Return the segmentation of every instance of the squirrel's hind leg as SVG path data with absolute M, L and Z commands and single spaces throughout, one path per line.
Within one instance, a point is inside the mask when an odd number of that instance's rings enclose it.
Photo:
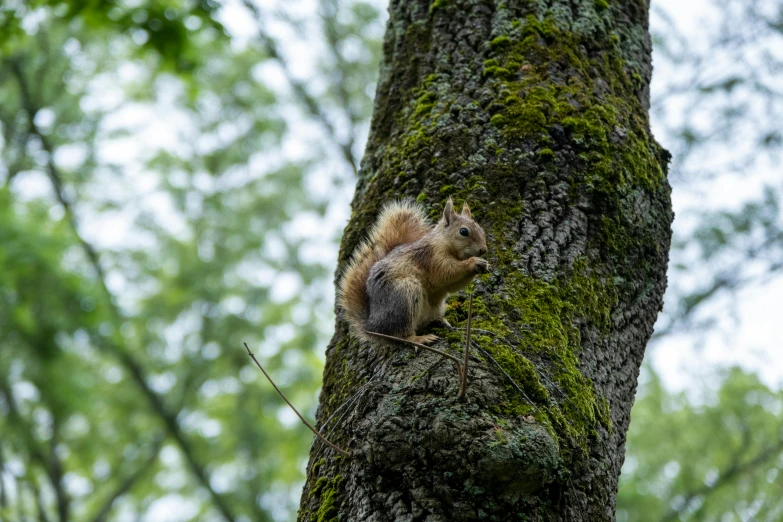
M 419 316 L 417 322 L 417 329 L 424 326 L 431 324 L 452 329 L 451 326 L 445 318 L 445 301 L 436 307 L 432 307 L 425 304 L 419 308 Z M 409 339 L 422 344 L 429 344 L 434 342 L 440 338 L 433 334 L 427 334 L 425 335 L 415 335 Z M 426 298 L 422 292 L 421 302 L 425 302 Z
M 418 282 L 414 279 L 394 279 L 386 276 L 380 270 L 377 278 L 372 275 L 368 278 L 369 315 L 366 327 L 368 331 L 376 332 L 401 338 L 413 340 L 423 300 L 423 290 Z
M 422 325 L 429 324 L 433 324 L 439 327 L 444 327 L 453 330 L 452 325 L 446 320 L 445 315 L 446 306 L 444 298 L 437 306 L 431 306 L 427 312 Z

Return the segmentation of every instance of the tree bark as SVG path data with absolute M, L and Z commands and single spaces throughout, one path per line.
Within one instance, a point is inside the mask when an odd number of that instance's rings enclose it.
M 459 380 L 452 363 L 432 353 L 362 344 L 351 337 L 341 317 L 329 347 L 317 419 L 324 432 L 353 455 L 342 459 L 316 441 L 312 449 L 299 515 L 299 521 L 613 520 L 618 479 L 624 456 L 624 443 L 644 349 L 662 305 L 673 215 L 666 172 L 669 155 L 651 137 L 648 116 L 651 64 L 646 1 L 567 0 L 532 1 L 498 0 L 392 0 L 371 131 L 340 253 L 338 274 L 386 201 L 404 196 L 417 198 L 437 217 L 447 196 L 469 201 L 475 219 L 486 229 L 491 273 L 476 279 L 473 306 L 473 338 L 466 401 L 456 399 Z M 447 317 L 456 328 L 465 326 L 468 297 L 463 293 L 450 300 Z M 465 331 L 436 330 L 444 339 L 436 346 L 459 356 Z

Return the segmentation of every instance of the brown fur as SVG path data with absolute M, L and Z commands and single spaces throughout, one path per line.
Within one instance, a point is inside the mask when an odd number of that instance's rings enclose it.
M 477 256 L 486 253 L 486 242 L 484 232 L 472 219 L 469 208 L 465 204 L 460 214 L 456 213 L 450 198 L 444 210 L 443 217 L 434 228 L 428 221 L 421 206 L 409 201 L 394 202 L 385 206 L 367 239 L 356 249 L 339 285 L 339 305 L 345 312 L 354 335 L 366 340 L 368 322 L 381 333 L 423 342 L 435 341 L 435 336 L 415 336 L 416 330 L 430 322 L 444 319 L 446 297 L 468 285 L 476 274 L 488 271 L 488 264 Z M 467 237 L 460 234 L 464 227 L 470 232 Z M 376 295 L 368 295 L 369 288 L 373 288 Z
M 356 248 L 339 284 L 339 305 L 345 312 L 350 325 L 356 334 L 362 336 L 368 312 L 366 286 L 367 278 L 373 265 L 397 246 L 413 243 L 427 234 L 431 227 L 430 223 L 421 207 L 408 199 L 389 203 L 384 206 L 375 224 L 366 239 Z

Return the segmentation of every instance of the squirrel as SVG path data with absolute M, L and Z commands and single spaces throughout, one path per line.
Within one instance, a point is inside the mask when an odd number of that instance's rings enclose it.
M 433 226 L 420 205 L 410 200 L 395 201 L 385 205 L 367 239 L 356 248 L 339 284 L 339 306 L 344 311 L 352 333 L 361 340 L 389 336 L 413 343 L 427 344 L 439 339 L 434 334 L 416 335 L 418 329 L 432 322 L 451 327 L 445 318 L 445 301 L 448 295 L 466 287 L 477 274 L 489 272 L 489 263 L 480 257 L 487 252 L 485 231 L 473 220 L 467 202 L 459 214 L 455 212 L 453 203 L 450 197 L 444 208 L 442 218 Z

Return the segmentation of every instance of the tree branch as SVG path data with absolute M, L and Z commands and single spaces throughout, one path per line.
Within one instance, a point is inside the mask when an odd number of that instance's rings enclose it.
M 325 129 L 330 138 L 340 149 L 344 158 L 351 168 L 354 175 L 358 175 L 357 163 L 352 152 L 353 141 L 351 137 L 348 142 L 343 143 L 338 137 L 334 127 L 315 99 L 307 90 L 303 82 L 299 81 L 293 74 L 278 48 L 277 42 L 263 31 L 263 17 L 259 7 L 250 0 L 243 0 L 243 4 L 252 14 L 258 27 L 259 38 L 266 48 L 269 55 L 279 63 L 286 79 L 291 86 L 296 96 L 309 112 Z
M 54 149 L 47 136 L 43 134 L 34 122 L 35 116 L 41 108 L 33 101 L 30 89 L 21 66 L 21 59 L 15 58 L 10 61 L 10 66 L 18 84 L 23 108 L 28 118 L 28 133 L 37 137 L 41 142 L 41 146 L 48 156 L 46 167 L 47 176 L 52 184 L 57 201 L 63 208 L 69 224 L 95 272 L 104 292 L 113 304 L 112 297 L 105 283 L 105 275 L 96 251 L 78 232 L 75 214 L 70 203 L 65 196 L 62 184 L 62 179 L 53 159 Z
M 167 409 L 161 397 L 149 387 L 144 370 L 124 346 L 102 339 L 100 344 L 109 348 L 110 352 L 121 362 L 148 400 L 154 412 L 160 417 L 170 434 L 177 443 L 193 473 L 204 488 L 208 491 L 213 502 L 225 520 L 232 522 L 235 518 L 226 500 L 212 488 L 203 465 L 197 460 L 189 442 L 180 428 L 175 414 Z M 69 225 L 96 273 L 99 282 L 107 300 L 107 304 L 114 319 L 119 323 L 121 315 L 112 295 L 107 286 L 105 273 L 102 267 L 96 250 L 80 235 L 73 207 L 64 195 L 61 175 L 53 160 L 54 147 L 36 125 L 33 120 L 40 107 L 32 99 L 19 59 L 11 60 L 12 69 L 17 79 L 24 108 L 28 115 L 30 134 L 37 136 L 48 155 L 47 164 L 47 173 L 52 184 L 57 200 L 64 209 Z
M 781 437 L 774 446 L 771 446 L 763 450 L 753 458 L 744 463 L 735 462 L 720 474 L 716 480 L 711 484 L 700 487 L 684 495 L 684 502 L 679 508 L 671 509 L 665 516 L 663 520 L 673 520 L 678 518 L 680 514 L 686 510 L 695 499 L 702 496 L 708 495 L 726 484 L 735 478 L 754 469 L 783 452 L 783 437 Z
M 44 506 L 43 501 L 42 493 L 36 481 L 34 476 L 29 482 L 30 487 L 34 500 L 36 507 L 39 522 L 50 522 Z
M 335 0 L 321 0 L 321 16 L 324 27 L 324 31 L 328 45 L 328 48 L 337 64 L 337 68 L 340 72 L 340 80 L 334 83 L 341 105 L 347 116 L 351 125 L 349 132 L 348 144 L 352 147 L 354 143 L 354 138 L 353 129 L 359 119 L 350 106 L 351 96 L 346 88 L 343 74 L 347 67 L 346 62 L 342 54 L 338 49 L 339 40 L 339 36 L 335 28 L 338 6 Z
M 0 513 L 4 512 L 8 505 L 8 501 L 5 487 L 5 483 L 3 479 L 5 472 L 5 465 L 3 449 L 2 441 L 0 441 Z
M 52 435 L 50 441 L 50 461 L 51 473 L 53 477 L 52 483 L 55 493 L 59 522 L 67 522 L 70 518 L 70 506 L 69 499 L 64 487 L 64 476 L 62 463 L 57 455 L 56 448 L 58 444 L 60 436 L 60 424 L 58 416 L 55 411 L 52 411 Z
M 267 379 L 272 385 L 277 392 L 294 412 L 305 425 L 309 428 L 311 432 L 339 454 L 345 457 L 350 457 L 350 455 L 347 451 L 340 448 L 329 441 L 304 418 L 277 386 L 250 350 L 247 344 L 243 343 L 249 355 L 262 372 Z
M 116 488 L 105 500 L 102 506 L 91 520 L 94 522 L 105 522 L 110 513 L 115 501 L 130 490 L 133 486 L 153 465 L 156 461 L 161 448 L 165 439 L 165 436 L 159 436 L 153 444 L 153 448 L 146 460 L 131 474 L 125 477 Z
M 462 369 L 461 360 L 458 358 L 441 350 L 420 343 L 397 337 L 376 332 L 366 331 L 367 334 L 384 339 L 398 342 L 412 346 L 421 349 L 435 353 L 451 360 L 456 364 L 460 376 L 462 375 Z
M 201 484 L 209 493 L 213 502 L 226 520 L 233 521 L 234 517 L 227 503 L 220 494 L 212 488 L 207 472 L 198 460 L 188 439 L 182 431 L 175 414 L 168 410 L 160 396 L 151 389 L 147 383 L 144 372 L 140 364 L 128 353 L 124 351 L 117 351 L 116 355 L 123 364 L 148 400 L 156 414 L 163 422 L 167 430 L 179 447 L 192 472 Z
M 467 386 L 467 380 L 469 357 L 471 338 L 472 305 L 473 298 L 471 292 L 469 295 L 469 305 L 466 329 L 466 338 L 464 354 L 464 359 L 459 388 L 458 399 L 463 399 L 465 395 Z
M 35 437 L 32 429 L 17 407 L 13 392 L 8 382 L 0 375 L 0 391 L 5 395 L 8 408 L 9 417 L 13 420 L 13 424 L 23 431 L 23 439 L 26 447 L 33 460 L 37 462 L 43 469 L 55 492 L 60 522 L 67 522 L 69 501 L 62 483 L 62 469 L 53 447 L 50 454 L 45 454 Z M 53 434 L 53 443 L 55 438 Z

